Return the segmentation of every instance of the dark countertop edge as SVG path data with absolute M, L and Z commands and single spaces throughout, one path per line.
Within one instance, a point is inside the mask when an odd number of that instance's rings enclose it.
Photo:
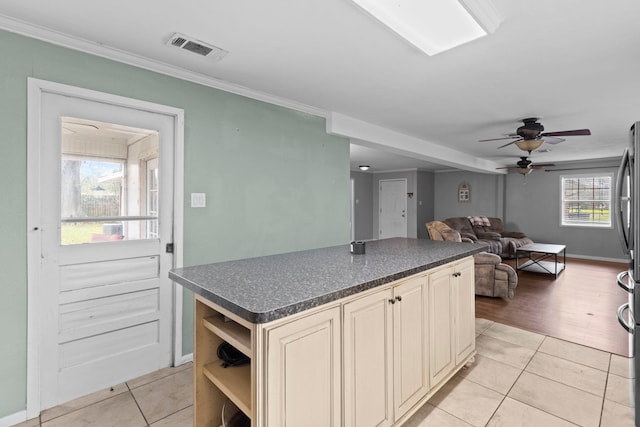
M 487 246 L 483 246 L 467 249 L 465 252 L 392 274 L 366 282 L 358 284 L 308 300 L 304 300 L 288 306 L 277 308 L 267 312 L 253 312 L 204 289 L 195 283 L 177 275 L 170 270 L 169 278 L 204 298 L 228 310 L 253 324 L 260 324 L 270 322 L 326 304 L 330 303 L 349 296 L 402 279 L 454 261 L 465 258 L 474 254 L 486 251 Z

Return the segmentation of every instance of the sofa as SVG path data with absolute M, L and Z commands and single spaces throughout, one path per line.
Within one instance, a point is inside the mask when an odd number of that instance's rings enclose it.
M 510 265 L 502 263 L 501 257 L 495 254 L 485 252 L 473 254 L 474 262 L 475 284 L 475 294 L 483 296 L 509 298 L 513 298 L 518 282 L 518 278 L 516 272 Z M 439 221 L 432 221 L 425 224 L 431 240 L 436 240 L 471 243 L 472 239 L 465 237 L 461 237 L 460 233 L 454 230 L 444 223 Z
M 505 231 L 502 219 L 493 217 L 474 216 L 476 217 L 454 217 L 445 219 L 443 222 L 453 229 L 459 232 L 461 237 L 487 244 L 489 247 L 488 252 L 498 255 L 502 258 L 515 258 L 516 249 L 520 247 L 534 242 L 522 232 L 510 231 Z

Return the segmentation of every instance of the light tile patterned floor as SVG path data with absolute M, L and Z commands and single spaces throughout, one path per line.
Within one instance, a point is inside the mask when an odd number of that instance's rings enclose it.
M 633 427 L 629 398 L 629 360 L 609 353 L 481 319 L 476 319 L 477 353 L 474 363 L 462 370 L 406 423 L 405 427 L 461 427 L 538 426 Z M 39 418 L 17 425 L 21 427 L 145 427 L 180 427 L 192 425 L 192 365 L 188 364 L 175 368 L 168 368 L 45 411 Z

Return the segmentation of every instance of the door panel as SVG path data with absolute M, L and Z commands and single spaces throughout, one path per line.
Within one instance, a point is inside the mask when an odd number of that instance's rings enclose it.
M 145 257 L 103 261 L 99 262 L 92 262 L 70 265 L 61 265 L 60 269 L 61 279 L 61 291 L 70 291 L 80 289 L 132 281 L 157 278 L 159 269 L 159 256 Z
M 344 324 L 343 331 L 344 353 L 344 399 L 345 427 L 380 427 L 393 425 L 393 407 L 391 383 L 393 365 L 392 360 L 392 306 L 389 302 L 392 296 L 391 290 L 384 290 L 358 299 L 345 305 L 343 311 Z
M 394 377 L 395 383 L 394 404 L 395 414 L 403 414 L 423 397 L 429 391 L 428 336 L 428 319 L 426 277 L 419 277 L 407 281 L 394 288 L 394 295 L 396 302 L 394 306 Z
M 45 93 L 42 97 L 42 119 L 40 139 L 40 173 L 42 257 L 41 262 L 42 309 L 41 360 L 41 410 L 170 365 L 172 361 L 172 327 L 173 295 L 168 273 L 174 258 L 161 249 L 173 239 L 173 159 L 174 119 L 170 116 L 68 96 Z
M 58 382 L 58 392 L 61 396 L 84 395 L 94 392 L 96 383 L 109 384 L 114 385 L 114 365 L 122 364 L 118 367 L 117 374 L 125 378 L 136 378 L 139 372 L 148 370 L 149 359 L 148 354 L 150 349 L 157 348 L 158 336 L 160 332 L 159 321 L 138 325 L 108 334 L 77 341 L 61 344 L 56 355 L 62 365 L 59 373 L 47 373 L 53 378 L 49 380 Z M 103 350 L 109 348 L 108 353 Z
M 312 427 L 340 427 L 342 414 L 341 379 L 340 308 L 334 307 L 277 327 L 266 332 L 267 349 L 266 410 L 267 426 L 295 427 L 299 426 Z
M 394 180 L 380 180 L 379 201 L 380 206 L 379 213 L 379 238 L 403 237 L 407 237 L 407 203 L 406 201 L 407 183 L 405 179 L 398 179 Z
M 430 366 L 430 382 L 431 388 L 435 386 L 450 373 L 455 364 L 454 341 L 453 298 L 452 276 L 453 270 L 450 266 L 429 274 L 429 294 L 428 298 L 429 312 Z
M 456 357 L 455 361 L 456 365 L 460 363 L 470 354 L 475 350 L 475 289 L 474 264 L 473 259 L 469 259 L 456 264 L 455 269 L 460 274 L 457 278 L 455 285 L 455 293 L 454 300 L 456 308 L 455 314 L 456 322 L 455 328 L 456 344 Z
M 134 292 L 128 292 L 123 294 L 94 299 L 84 300 L 78 302 L 62 304 L 60 306 L 60 331 L 73 330 L 80 328 L 89 328 L 116 321 L 123 318 L 130 318 L 154 312 L 158 310 L 158 289 L 156 289 Z
M 104 346 L 109 348 L 108 357 L 132 352 L 141 348 L 154 345 L 157 340 L 158 328 L 158 321 L 141 324 L 103 334 L 96 335 L 86 339 L 69 341 L 64 343 L 60 346 L 60 367 L 65 369 L 95 361 L 105 358 Z

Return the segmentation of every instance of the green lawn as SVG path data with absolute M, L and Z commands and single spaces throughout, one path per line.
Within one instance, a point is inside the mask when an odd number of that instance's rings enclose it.
M 64 223 L 61 228 L 61 244 L 66 245 L 86 243 L 90 243 L 92 234 L 102 234 L 102 223 Z
M 578 210 L 576 209 L 572 209 L 568 211 L 570 215 L 573 214 L 589 215 L 589 219 L 584 218 L 584 220 L 595 222 L 599 222 L 608 223 L 610 214 L 608 209 L 582 209 Z

